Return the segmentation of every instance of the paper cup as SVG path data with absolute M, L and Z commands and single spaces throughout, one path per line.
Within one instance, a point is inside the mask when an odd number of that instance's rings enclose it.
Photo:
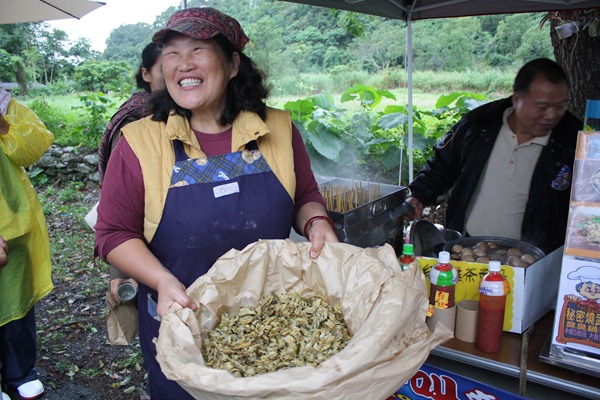
M 466 342 L 473 343 L 476 341 L 477 327 L 477 321 L 479 306 L 478 300 L 462 300 L 457 305 L 455 332 L 455 337 L 460 340 Z
M 434 333 L 437 324 L 442 324 L 446 327 L 452 331 L 454 331 L 455 326 L 456 314 L 456 306 L 454 306 L 449 308 L 443 309 L 434 308 L 434 312 L 432 316 L 427 318 L 426 322 L 430 330 Z

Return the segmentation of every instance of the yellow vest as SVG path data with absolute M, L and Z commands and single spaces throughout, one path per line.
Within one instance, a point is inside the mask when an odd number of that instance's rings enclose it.
M 180 140 L 188 157 L 192 159 L 206 157 L 199 144 L 196 136 L 191 129 L 187 118 L 172 113 L 168 118 L 167 123 L 152 120 L 148 117 L 126 125 L 121 131 L 140 162 L 144 180 L 145 198 L 144 235 L 148 243 L 152 240 L 162 216 L 175 160 L 172 140 Z M 288 112 L 267 107 L 267 118 L 264 122 L 256 113 L 242 111 L 234 121 L 232 131 L 232 152 L 242 151 L 247 143 L 256 140 L 260 151 L 280 182 L 293 200 L 295 196 L 296 183 L 293 158 L 291 117 Z

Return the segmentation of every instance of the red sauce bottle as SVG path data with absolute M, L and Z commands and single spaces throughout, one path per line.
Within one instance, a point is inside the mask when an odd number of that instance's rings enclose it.
M 475 345 L 479 350 L 489 353 L 498 353 L 501 349 L 503 325 L 504 320 L 506 297 L 509 292 L 509 284 L 505 277 L 502 275 L 499 261 L 489 261 L 489 271 L 483 278 L 479 288 L 479 307 L 477 323 L 477 333 Z

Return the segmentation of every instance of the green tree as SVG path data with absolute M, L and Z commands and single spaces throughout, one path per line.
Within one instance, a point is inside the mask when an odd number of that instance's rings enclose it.
M 442 20 L 422 20 L 416 21 L 413 25 L 413 36 L 412 40 L 413 46 L 413 61 L 415 69 L 424 70 L 440 70 L 443 66 L 445 61 L 442 56 L 442 44 L 438 37 L 439 33 L 442 29 Z M 436 32 L 435 36 L 432 32 Z
M 93 61 L 86 62 L 75 68 L 73 78 L 80 90 L 108 93 L 111 91 L 117 91 L 123 93 L 129 93 L 132 85 L 131 75 L 131 67 L 124 61 L 112 61 L 100 62 Z
M 68 55 L 71 59 L 74 66 L 80 65 L 82 63 L 86 60 L 94 60 L 99 57 L 100 53 L 96 51 L 91 48 L 91 43 L 90 39 L 83 37 L 79 37 L 75 42 L 69 49 Z
M 379 71 L 394 66 L 400 66 L 404 65 L 404 59 L 406 55 L 406 50 L 405 41 L 401 39 L 406 36 L 406 29 L 401 26 L 402 22 L 395 20 L 387 20 L 380 23 L 369 25 L 362 36 L 353 39 L 349 52 L 355 59 L 360 60 L 367 69 L 373 71 Z
M 517 57 L 515 50 L 519 48 L 524 42 L 525 33 L 532 27 L 537 27 L 538 21 L 533 14 L 515 14 L 507 16 L 499 22 L 493 44 L 490 48 L 488 54 L 488 60 L 491 66 L 507 66 L 515 64 L 521 64 L 522 60 Z
M 122 25 L 111 32 L 106 42 L 106 48 L 103 54 L 104 59 L 110 61 L 124 61 L 132 67 L 136 67 L 139 65 L 143 48 L 151 41 L 154 31 L 150 25 L 146 23 L 138 23 L 134 24 Z
M 541 29 L 537 26 L 532 26 L 524 33 L 522 42 L 515 52 L 515 57 L 519 64 L 523 64 L 529 60 L 542 57 L 549 58 L 553 58 L 553 53 L 551 41 L 547 30 Z
M 446 70 L 463 70 L 474 66 L 475 58 L 475 45 L 477 34 L 481 28 L 479 19 L 471 17 L 458 18 L 448 19 L 443 21 L 441 31 L 437 38 L 441 43 L 440 55 L 443 60 L 443 64 L 442 68 Z
M 68 42 L 68 36 L 66 32 L 58 29 L 54 29 L 50 31 L 44 30 L 40 31 L 41 40 L 39 41 L 40 65 L 41 70 L 39 76 L 40 81 L 47 84 L 58 78 L 60 69 L 67 63 L 66 59 L 68 55 L 68 50 L 67 46 Z
M 32 49 L 36 48 L 37 37 L 36 36 L 36 24 L 29 23 L 23 24 L 10 24 L 0 25 L 0 48 L 10 55 L 8 65 L 3 65 L 3 68 L 10 69 L 9 73 L 12 77 L 11 81 L 15 81 L 19 83 L 20 88 L 23 93 L 26 93 L 28 89 L 27 86 L 28 76 L 26 68 L 28 64 L 26 60 L 28 55 L 30 56 L 33 54 Z
M 258 66 L 270 76 L 276 76 L 285 71 L 285 60 L 281 58 L 280 51 L 283 46 L 283 41 L 282 37 L 285 31 L 275 25 L 275 21 L 267 17 L 262 17 L 255 22 L 249 25 L 246 30 L 247 34 L 252 37 L 252 41 L 249 45 L 245 52 L 253 59 Z

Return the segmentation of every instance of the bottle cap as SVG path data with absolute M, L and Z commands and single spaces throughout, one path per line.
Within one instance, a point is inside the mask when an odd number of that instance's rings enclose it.
M 410 255 L 414 255 L 414 245 L 412 244 L 404 244 L 403 247 L 403 251 L 402 249 L 403 254 Z
M 493 261 L 489 261 L 489 265 L 488 267 L 489 271 L 493 272 L 497 272 L 501 270 L 501 265 L 500 261 L 492 260 Z
M 449 263 L 450 259 L 450 253 L 446 251 L 443 251 L 439 253 L 438 260 L 441 263 Z

